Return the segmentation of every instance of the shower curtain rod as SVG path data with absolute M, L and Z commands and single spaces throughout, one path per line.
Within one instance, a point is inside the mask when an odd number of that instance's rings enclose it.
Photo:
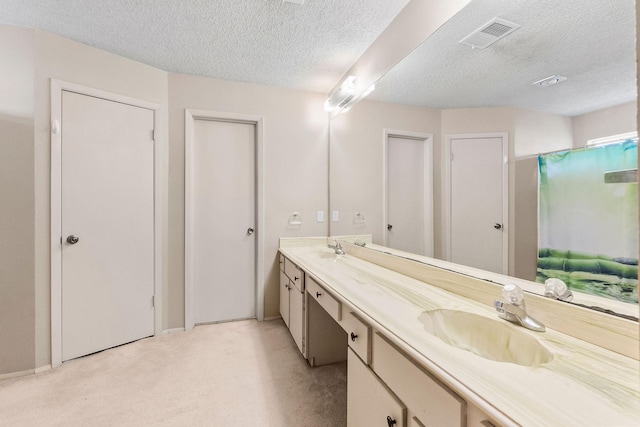
M 587 145 L 581 147 L 571 148 L 567 148 L 550 151 L 544 152 L 539 152 L 536 154 L 530 154 L 525 156 L 517 157 L 516 156 L 515 161 L 528 159 L 532 158 L 536 158 L 541 155 L 553 154 L 558 153 L 570 151 L 575 151 L 583 149 L 593 148 L 601 146 L 614 144 L 623 143 L 630 140 L 638 141 L 638 138 L 627 138 L 629 139 L 618 140 L 620 141 L 608 142 L 599 144 Z

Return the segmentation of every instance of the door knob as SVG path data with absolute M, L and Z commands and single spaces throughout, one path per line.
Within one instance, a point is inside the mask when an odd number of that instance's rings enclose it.
M 76 244 L 79 240 L 79 238 L 77 236 L 73 235 L 69 235 L 66 240 L 68 244 Z
M 387 230 L 390 231 L 392 230 L 393 226 L 391 224 L 387 224 Z
M 502 228 L 502 224 L 498 223 L 495 223 L 494 226 L 495 229 L 500 230 Z
M 247 235 L 252 235 L 254 233 L 254 229 L 252 228 L 248 228 L 247 231 Z

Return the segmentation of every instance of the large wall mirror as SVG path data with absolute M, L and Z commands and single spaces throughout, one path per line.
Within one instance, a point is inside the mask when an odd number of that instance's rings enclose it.
M 376 90 L 346 113 L 336 115 L 330 123 L 330 232 L 331 236 L 372 235 L 373 249 L 378 245 L 512 276 L 534 282 L 538 267 L 538 154 L 585 148 L 589 142 L 616 135 L 626 138 L 637 130 L 636 40 L 635 4 L 633 0 L 512 1 L 473 0 L 376 83 Z M 631 297 L 636 303 L 575 292 L 575 302 L 638 318 L 637 276 Z M 637 194 L 637 181 L 627 184 L 616 184 L 623 191 Z M 481 217 L 486 227 L 480 233 L 472 227 Z M 634 253 L 624 256 L 638 259 L 636 219 Z M 528 290 L 543 293 L 543 285 L 533 283 Z M 459 42 L 483 28 L 465 44 Z

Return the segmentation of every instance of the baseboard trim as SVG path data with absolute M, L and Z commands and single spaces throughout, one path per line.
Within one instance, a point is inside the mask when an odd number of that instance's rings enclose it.
M 35 369 L 28 369 L 30 370 L 26 370 L 15 372 L 10 373 L 0 374 L 0 381 L 13 378 L 29 375 L 35 373 Z
M 274 320 L 281 319 L 281 316 L 273 316 L 269 317 L 265 317 L 264 316 L 263 321 L 270 321 Z
M 45 365 L 37 368 L 33 372 L 37 374 L 52 369 L 52 365 L 50 363 L 49 365 Z
M 0 381 L 9 379 L 19 377 L 40 373 L 51 369 L 51 364 L 43 366 L 37 368 L 14 372 L 8 373 L 0 374 Z
M 171 329 L 167 329 L 162 331 L 161 335 L 166 335 L 175 333 L 184 332 L 185 330 L 185 328 L 173 328 Z

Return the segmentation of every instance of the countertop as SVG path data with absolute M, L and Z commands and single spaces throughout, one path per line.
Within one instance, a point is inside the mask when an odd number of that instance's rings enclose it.
M 280 251 L 345 303 L 372 323 L 375 328 L 408 352 L 417 362 L 433 372 L 462 396 L 491 415 L 496 410 L 522 426 L 640 426 L 640 366 L 638 361 L 547 328 L 546 332 L 533 332 L 505 321 L 504 324 L 536 339 L 553 354 L 553 360 L 535 367 L 493 361 L 448 344 L 426 331 L 420 319 L 424 312 L 441 309 L 462 311 L 498 320 L 496 311 L 490 307 L 349 255 L 336 255 L 333 250 L 321 245 L 293 246 L 281 247 Z

